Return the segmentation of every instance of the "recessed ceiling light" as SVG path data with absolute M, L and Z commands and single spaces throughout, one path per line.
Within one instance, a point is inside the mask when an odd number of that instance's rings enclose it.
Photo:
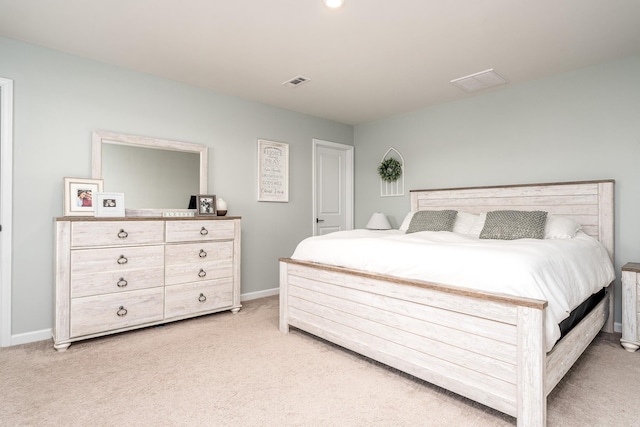
M 326 6 L 330 8 L 337 8 L 341 7 L 344 3 L 344 0 L 323 0 Z

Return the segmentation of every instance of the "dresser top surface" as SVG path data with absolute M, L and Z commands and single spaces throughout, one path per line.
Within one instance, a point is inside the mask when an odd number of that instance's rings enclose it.
M 206 216 L 184 217 L 101 217 L 79 216 L 64 216 L 55 218 L 56 221 L 68 221 L 73 222 L 84 221 L 82 222 L 91 221 L 192 221 L 215 220 L 238 220 L 242 218 L 239 216 Z
M 623 272 L 624 271 L 630 271 L 638 273 L 640 273 L 640 263 L 632 262 L 630 262 L 626 264 L 622 267 Z

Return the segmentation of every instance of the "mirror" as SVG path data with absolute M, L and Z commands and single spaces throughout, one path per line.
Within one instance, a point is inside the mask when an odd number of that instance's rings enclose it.
M 208 162 L 207 145 L 128 135 L 102 131 L 94 131 L 92 153 L 92 178 L 104 180 L 104 191 L 124 193 L 128 216 L 139 214 L 156 214 L 161 215 L 163 211 L 187 210 L 191 194 L 207 194 L 207 180 Z

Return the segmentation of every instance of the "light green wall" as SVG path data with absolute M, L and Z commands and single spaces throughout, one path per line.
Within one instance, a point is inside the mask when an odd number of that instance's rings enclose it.
M 278 287 L 278 258 L 291 255 L 297 243 L 311 233 L 311 179 L 312 139 L 316 138 L 352 145 L 353 127 L 244 100 L 161 78 L 130 71 L 0 37 L 0 76 L 14 80 L 14 129 L 12 331 L 13 335 L 44 330 L 52 327 L 53 261 L 53 218 L 63 214 L 63 177 L 91 177 L 91 132 L 96 129 L 204 144 L 209 146 L 209 192 L 225 199 L 229 206 L 229 215 L 242 215 L 242 293 L 249 293 Z M 290 203 L 256 202 L 256 155 L 258 138 L 290 143 Z
M 405 190 L 416 189 L 602 179 L 615 179 L 616 243 L 615 264 L 618 272 L 615 321 L 621 320 L 619 276 L 621 264 L 640 260 L 640 81 L 640 57 L 632 57 L 524 84 L 504 87 L 488 93 L 355 127 L 356 172 L 356 227 L 363 227 L 372 212 L 380 211 L 386 213 L 397 228 L 411 205 L 408 190 L 403 197 L 380 197 L 376 167 L 389 146 L 398 149 L 406 159 Z

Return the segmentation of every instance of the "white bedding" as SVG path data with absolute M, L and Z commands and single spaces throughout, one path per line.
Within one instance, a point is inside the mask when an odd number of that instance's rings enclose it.
M 300 243 L 293 254 L 292 259 L 311 261 L 393 276 L 427 281 L 548 301 L 547 316 L 545 320 L 547 351 L 551 349 L 560 336 L 559 323 L 568 316 L 570 312 L 588 297 L 613 281 L 615 277 L 614 269 L 606 250 L 597 240 L 581 232 L 571 239 L 482 240 L 472 236 L 449 232 L 422 232 L 405 234 L 397 230 L 375 231 L 358 229 L 307 238 Z

